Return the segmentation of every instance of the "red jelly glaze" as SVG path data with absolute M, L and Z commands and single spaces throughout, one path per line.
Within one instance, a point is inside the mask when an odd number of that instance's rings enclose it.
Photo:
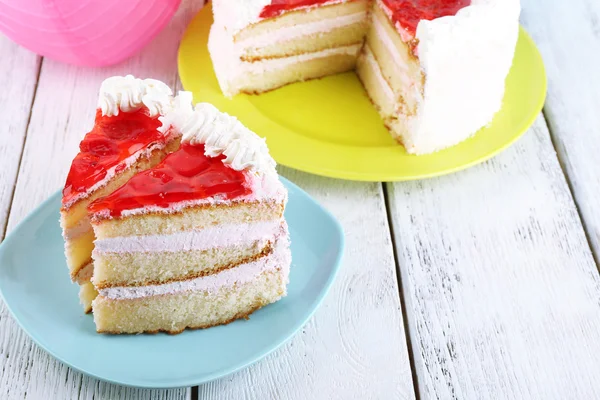
M 109 169 L 117 166 L 117 171 L 124 169 L 126 165 L 118 166 L 121 162 L 130 157 L 136 152 L 149 146 L 149 145 L 166 141 L 165 136 L 156 129 L 162 125 L 157 117 L 149 117 L 146 107 L 133 112 L 121 113 L 116 116 L 102 116 L 101 111 L 97 109 L 94 128 L 84 138 L 80 145 L 80 151 L 73 161 L 64 187 L 62 203 L 67 204 L 76 196 L 86 192 L 90 187 L 104 179 Z
M 95 201 L 88 207 L 88 211 L 93 214 L 109 209 L 111 217 L 120 217 L 123 211 L 152 206 L 167 208 L 171 205 L 178 202 L 203 199 L 215 196 L 225 199 L 231 199 L 244 195 L 250 194 L 251 190 L 245 185 L 246 178 L 244 173 L 233 169 L 223 163 L 224 156 L 208 157 L 204 155 L 204 144 L 192 145 L 188 143 L 183 143 L 179 150 L 166 157 L 162 163 L 151 169 L 136 175 L 123 186 L 110 195 Z
M 432 20 L 441 17 L 455 15 L 461 9 L 470 5 L 472 0 L 383 0 L 384 4 L 389 8 L 392 13 L 392 19 L 395 24 L 399 24 L 413 39 L 416 34 L 416 30 L 420 20 Z
M 286 12 L 303 7 L 307 7 L 327 3 L 333 0 L 272 0 L 271 4 L 264 7 L 260 15 L 261 18 L 271 18 L 276 17 Z

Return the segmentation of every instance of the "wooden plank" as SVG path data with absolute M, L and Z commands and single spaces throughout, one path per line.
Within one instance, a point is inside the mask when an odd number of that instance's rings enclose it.
M 39 57 L 19 47 L 3 35 L 0 35 L 0 57 L 3 61 L 0 65 L 0 115 L 0 119 L 5 125 L 4 131 L 0 136 L 0 241 L 3 239 L 9 210 L 11 203 L 24 144 L 29 117 L 40 65 Z M 13 384 L 12 375 L 20 371 L 11 370 L 5 375 L 6 367 L 3 360 L 10 360 L 9 354 L 14 348 L 15 344 L 9 341 L 9 337 L 0 328 L 0 357 L 3 368 L 0 372 L 0 397 L 7 398 L 7 391 L 3 389 Z M 0 319 L 4 316 L 3 305 L 0 305 Z
M 210 399 L 411 399 L 415 398 L 403 324 L 395 266 L 381 183 L 366 184 L 322 178 L 280 167 L 280 172 L 314 196 L 337 217 L 343 226 L 346 236 L 346 249 L 342 268 L 330 293 L 311 321 L 290 343 L 250 368 L 223 379 L 199 387 L 199 399 Z
M 40 64 L 40 57 L 21 48 L 0 33 L 0 87 L 0 114 L 3 127 L 0 136 L 0 242 L 3 238 L 8 213 L 14 190 L 18 168 L 22 153 L 26 130 L 38 75 Z
M 8 222 L 8 230 L 12 229 L 22 218 L 46 198 L 64 185 L 64 180 L 72 159 L 84 134 L 92 128 L 97 99 L 97 94 L 101 80 L 113 75 L 133 74 L 137 76 L 161 79 L 170 85 L 174 85 L 177 77 L 176 60 L 177 44 L 194 11 L 194 5 L 187 5 L 181 9 L 167 28 L 140 53 L 129 60 L 114 67 L 102 68 L 80 68 L 45 59 L 42 66 L 36 98 L 34 103 L 13 203 Z M 0 336 L 2 367 L 0 371 L 0 398 L 15 399 L 25 398 L 96 399 L 162 399 L 166 400 L 187 399 L 191 394 L 190 389 L 162 390 L 143 390 L 121 387 L 89 378 L 62 365 L 35 346 L 10 317 L 5 305 L 0 304 Z
M 552 146 L 544 120 L 540 118 L 529 132 L 514 146 L 491 161 L 455 175 L 423 181 L 388 185 L 395 241 L 400 268 L 421 398 L 466 399 L 584 399 L 600 398 L 600 340 L 600 279 L 569 191 Z
M 543 56 L 548 74 L 549 90 L 544 112 L 548 122 L 556 149 L 573 191 L 574 196 L 591 244 L 596 256 L 596 261 L 600 263 L 600 209 L 597 204 L 600 193 L 600 168 L 598 168 L 598 156 L 600 148 L 600 3 L 596 0 L 549 0 L 542 3 L 538 0 L 523 0 L 522 21 L 536 42 Z

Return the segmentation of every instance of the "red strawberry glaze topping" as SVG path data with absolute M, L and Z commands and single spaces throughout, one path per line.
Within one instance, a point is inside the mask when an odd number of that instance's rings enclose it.
M 137 209 L 149 206 L 166 208 L 178 202 L 200 200 L 215 196 L 225 199 L 232 199 L 252 193 L 250 189 L 246 183 L 246 176 L 243 172 L 235 170 L 222 162 L 225 156 L 207 157 L 204 153 L 204 144 L 194 145 L 187 143 L 183 143 L 179 150 L 166 157 L 162 163 L 151 169 L 143 172 L 135 176 L 124 185 L 110 195 L 95 201 L 87 209 L 92 214 L 104 214 L 108 210 L 111 217 L 120 217 L 124 211 Z
M 265 6 L 261 12 L 260 17 L 263 18 L 271 18 L 276 17 L 288 11 L 294 10 L 300 8 L 313 6 L 330 2 L 334 1 L 336 0 L 272 0 L 270 5 Z
M 104 116 L 97 109 L 94 128 L 86 135 L 80 145 L 80 151 L 73 161 L 63 191 L 62 203 L 64 207 L 71 204 L 79 197 L 84 197 L 88 190 L 104 179 L 110 169 L 116 167 L 115 172 L 120 172 L 128 166 L 123 162 L 139 151 L 156 144 L 165 144 L 168 139 L 165 135 L 157 130 L 162 124 L 157 117 L 150 117 L 145 107 L 133 112 L 122 112 L 115 116 Z
M 468 6 L 471 4 L 471 0 L 382 0 L 391 13 L 391 17 L 394 24 L 401 29 L 401 34 L 404 41 L 408 42 L 415 37 L 418 24 L 421 20 L 431 20 L 442 17 L 455 15 L 459 10 Z

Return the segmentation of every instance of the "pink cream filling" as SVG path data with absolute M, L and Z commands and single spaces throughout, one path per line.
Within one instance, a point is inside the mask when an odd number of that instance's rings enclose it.
M 258 241 L 272 240 L 287 231 L 284 220 L 272 220 L 249 224 L 224 224 L 195 231 L 178 232 L 173 234 L 163 235 L 130 236 L 101 239 L 95 241 L 94 254 L 103 253 L 161 252 L 176 252 L 198 250 L 206 250 L 214 248 L 221 248 L 252 243 Z
M 206 291 L 210 294 L 216 293 L 219 289 L 251 282 L 265 272 L 280 271 L 284 274 L 284 285 L 287 283 L 291 261 L 291 253 L 289 247 L 289 239 L 286 231 L 285 236 L 278 239 L 274 252 L 253 262 L 248 263 L 210 275 L 189 280 L 169 283 L 160 285 L 152 285 L 140 287 L 113 287 L 99 290 L 100 296 L 115 300 L 123 300 L 188 292 Z

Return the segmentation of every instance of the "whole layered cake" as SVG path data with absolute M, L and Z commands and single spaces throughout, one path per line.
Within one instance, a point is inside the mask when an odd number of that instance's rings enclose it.
M 412 154 L 431 153 L 461 142 L 489 123 L 501 106 L 505 88 L 505 79 L 510 69 L 518 36 L 520 0 L 245 0 L 213 0 L 214 21 L 209 38 L 209 49 L 220 87 L 225 95 L 233 96 L 239 93 L 261 93 L 294 82 L 355 70 L 392 136 Z
M 86 285 L 90 289 L 84 305 L 91 304 L 98 332 L 111 333 L 169 332 L 177 333 L 187 328 L 204 328 L 246 317 L 259 308 L 280 299 L 286 292 L 290 263 L 289 236 L 283 214 L 287 200 L 287 192 L 278 177 L 275 166 L 264 141 L 234 118 L 205 103 L 192 107 L 191 93 L 181 92 L 165 102 L 154 128 L 162 137 L 173 138 L 174 147 L 163 153 L 150 168 L 138 168 L 137 162 L 129 163 L 125 170 L 134 170 L 126 181 L 115 187 L 102 186 L 103 194 L 87 202 L 84 219 L 91 228 L 92 244 L 85 249 L 91 256 L 91 279 Z M 134 123 L 140 114 L 150 118 L 149 108 L 137 100 L 128 89 L 112 97 L 119 99 L 120 118 L 132 121 L 128 130 L 124 128 L 117 141 L 106 140 L 101 150 L 95 150 L 100 164 L 105 164 L 106 150 L 126 141 L 129 149 L 144 149 L 144 141 L 137 139 L 145 132 Z M 127 99 L 128 107 L 120 107 L 123 97 Z M 106 117 L 101 108 L 98 115 Z M 82 143 L 89 141 L 89 133 Z

